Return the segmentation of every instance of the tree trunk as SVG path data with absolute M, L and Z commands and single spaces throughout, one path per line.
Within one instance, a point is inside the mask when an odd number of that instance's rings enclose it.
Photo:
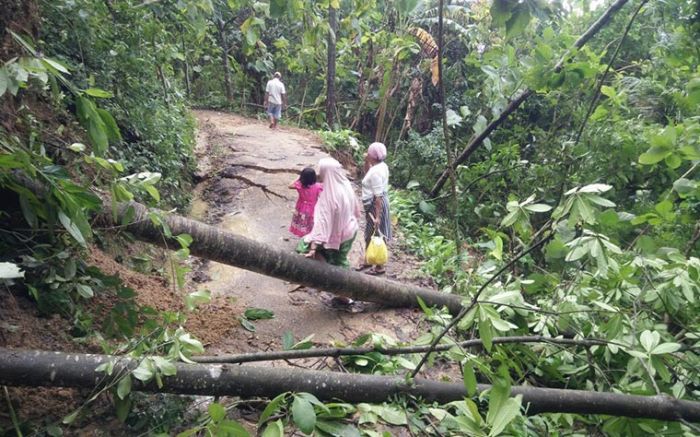
M 446 96 L 444 79 L 443 62 L 444 45 L 443 30 L 443 18 L 444 0 L 439 0 L 439 5 L 438 9 L 439 13 L 438 30 L 438 51 L 437 55 L 438 61 L 439 96 L 440 100 L 443 131 L 443 138 L 448 166 L 447 168 L 451 182 L 453 231 L 454 233 L 453 238 L 458 256 L 462 254 L 461 233 L 458 217 L 459 205 L 457 194 L 457 182 L 455 173 L 454 158 L 452 151 L 446 113 Z
M 330 129 L 333 130 L 336 103 L 335 88 L 336 62 L 336 34 L 337 28 L 336 9 L 332 7 L 329 2 L 329 10 L 328 8 L 329 18 L 328 49 L 327 64 L 327 79 L 326 102 L 326 121 Z
M 413 120 L 418 102 L 422 92 L 423 84 L 420 77 L 413 77 L 409 90 L 407 107 L 403 122 L 403 124 L 394 148 L 394 153 L 396 153 L 398 145 L 406 132 L 410 131 L 413 125 Z
M 161 85 L 163 92 L 163 97 L 164 103 L 166 107 L 169 106 L 169 99 L 168 88 L 164 73 L 160 64 L 156 68 L 156 72 L 159 79 L 160 79 Z
M 298 117 L 297 126 L 300 127 L 303 119 L 305 105 L 305 101 L 307 93 L 308 85 L 308 72 L 306 68 L 302 80 L 302 88 L 303 90 L 300 105 Z
M 162 378 L 163 387 L 159 389 L 154 381 L 146 383 L 133 379 L 132 390 L 194 395 L 256 397 L 272 397 L 288 391 L 312 393 L 321 400 L 340 400 L 353 403 L 366 402 L 377 403 L 391 400 L 396 395 L 406 394 L 432 402 L 445 403 L 462 399 L 468 395 L 463 383 L 446 383 L 417 378 L 410 383 L 402 376 L 380 376 L 306 370 L 233 365 L 211 365 L 176 363 L 177 375 Z M 583 414 L 598 414 L 667 420 L 700 421 L 700 402 L 678 400 L 666 395 L 642 396 L 572 390 L 516 386 L 511 389 L 511 395 L 521 395 L 528 414 L 551 412 Z M 0 384 L 14 386 L 103 387 L 115 378 L 94 370 L 101 364 L 114 361 L 114 375 L 122 375 L 138 366 L 139 360 L 121 356 L 82 354 L 0 348 Z M 480 392 L 490 389 L 489 385 L 479 384 L 476 390 Z
M 358 300 L 378 303 L 391 307 L 419 307 L 418 297 L 428 306 L 446 307 L 451 314 L 458 314 L 462 308 L 460 296 L 445 293 L 382 279 L 306 258 L 194 220 L 148 208 L 137 202 L 121 203 L 112 208 L 112 204 L 107 199 L 97 220 L 107 226 L 123 226 L 123 221 L 130 221 L 126 228 L 136 239 L 169 249 L 180 248 L 180 243 L 173 237 L 169 238 L 164 235 L 162 227 L 154 224 L 149 215 L 155 214 L 170 231 L 173 236 L 188 234 L 193 240 L 188 249 L 192 255 L 295 283 L 321 289 Z M 39 197 L 46 195 L 44 187 L 16 170 L 12 176 Z
M 431 190 L 430 197 L 437 197 L 445 183 L 450 176 L 450 170 L 455 168 L 466 160 L 500 124 L 506 120 L 510 114 L 512 114 L 534 91 L 527 89 L 518 95 L 515 99 L 511 101 L 499 116 L 490 123 L 487 126 L 482 132 L 472 137 L 468 144 L 452 164 L 451 168 L 448 164 L 448 169 L 444 170 Z
M 450 171 L 465 161 L 483 142 L 488 136 L 508 118 L 508 116 L 517 110 L 527 98 L 529 98 L 535 92 L 529 89 L 523 89 L 515 99 L 511 101 L 499 116 L 490 123 L 487 126 L 481 133 L 472 137 L 467 145 L 451 166 L 444 170 L 431 190 L 430 197 L 436 197 L 449 177 Z M 599 31 L 610 20 L 612 16 L 624 6 L 628 0 L 617 0 L 602 14 L 574 44 L 574 49 L 579 49 Z M 572 55 L 568 52 L 557 64 L 554 69 L 555 74 L 560 72 L 563 67 L 565 61 Z
M 184 70 L 186 89 L 187 98 L 191 97 L 191 86 L 190 71 L 188 58 L 187 53 L 187 47 L 185 43 L 185 38 L 184 33 L 181 28 L 180 30 L 182 47 L 184 60 Z
M 389 356 L 430 353 L 435 352 L 445 352 L 455 348 L 479 348 L 472 353 L 484 353 L 482 339 L 470 339 L 454 343 L 439 344 L 434 347 L 427 345 L 395 347 L 379 347 L 317 348 L 298 350 L 294 349 L 290 350 L 226 354 L 211 356 L 196 356 L 191 359 L 198 363 L 239 363 L 299 359 L 325 357 L 336 357 L 369 354 L 374 352 Z M 561 338 L 555 338 L 540 336 L 510 336 L 508 337 L 492 337 L 492 344 L 535 343 L 552 344 L 570 347 L 583 347 L 588 348 L 598 346 L 606 346 L 610 343 L 605 340 L 593 338 L 583 339 Z
M 391 130 L 391 126 L 393 126 L 396 119 L 400 114 L 400 110 L 406 103 L 409 97 L 409 93 L 406 93 L 401 99 L 393 112 L 388 124 L 387 123 L 387 128 L 384 132 L 381 142 L 388 145 L 388 140 Z
M 392 307 L 418 307 L 418 296 L 429 306 L 446 307 L 453 314 L 457 314 L 461 308 L 461 297 L 414 286 L 377 278 L 302 257 L 190 219 L 159 212 L 164 223 L 170 228 L 172 235 L 188 234 L 194 239 L 189 248 L 192 255 L 208 259 L 303 285 L 310 286 L 359 300 L 378 303 Z M 135 214 L 132 223 L 126 227 L 137 239 L 167 248 L 179 248 L 179 243 L 173 238 L 168 239 L 164 236 L 161 228 L 153 224 L 148 216 L 150 209 L 138 203 L 132 202 L 127 204 L 120 204 L 118 208 L 117 219 L 113 218 L 110 207 L 106 206 L 101 220 L 111 224 L 119 224 L 124 216 L 128 216 L 128 210 L 132 208 Z
M 372 71 L 374 59 L 374 47 L 371 39 L 367 45 L 368 49 L 368 53 L 366 62 L 360 60 L 359 65 L 360 77 L 358 81 L 358 101 L 359 99 L 356 115 L 349 127 L 352 130 L 362 130 L 359 126 L 365 104 L 369 94 L 369 89 L 373 75 Z
M 224 76 L 224 86 L 226 97 L 228 103 L 233 103 L 233 93 L 232 89 L 230 68 L 228 56 L 229 51 L 229 47 L 226 41 L 225 31 L 225 27 L 224 22 L 220 21 L 217 26 L 219 37 L 220 47 L 222 51 L 221 59 Z
M 384 93 L 381 97 L 380 107 L 377 111 L 377 118 L 374 142 L 375 141 L 381 142 L 384 134 L 386 113 L 390 101 L 394 93 L 398 88 L 401 82 L 397 82 L 394 86 L 400 65 L 398 57 L 394 57 L 389 77 L 387 82 L 382 84 L 385 89 Z M 385 128 L 390 130 L 390 125 Z

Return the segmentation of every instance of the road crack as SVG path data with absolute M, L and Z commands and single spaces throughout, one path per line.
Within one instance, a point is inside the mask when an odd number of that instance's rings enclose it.
M 233 173 L 227 169 L 220 173 L 222 178 L 232 179 L 239 180 L 250 186 L 255 187 L 261 189 L 268 198 L 269 199 L 271 195 L 287 200 L 291 200 L 288 197 L 269 189 L 267 185 L 261 184 L 243 176 Z
M 275 174 L 284 173 L 297 174 L 301 171 L 299 169 L 283 168 L 274 168 L 272 169 L 257 165 L 251 164 L 231 164 L 230 167 L 241 167 L 254 170 L 260 171 L 266 173 Z

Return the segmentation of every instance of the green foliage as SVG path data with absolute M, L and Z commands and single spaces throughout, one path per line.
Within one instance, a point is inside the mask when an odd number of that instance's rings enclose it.
M 293 333 L 290 331 L 286 331 L 282 337 L 282 345 L 284 350 L 294 350 L 309 349 L 314 345 L 311 341 L 316 334 L 311 334 L 303 339 L 299 341 L 295 341 Z
M 506 36 L 510 37 L 521 34 L 531 19 L 531 8 L 537 5 L 537 2 L 529 1 L 522 2 L 506 0 L 494 0 L 490 11 L 493 25 L 498 27 L 505 26 L 506 30 Z
M 239 320 L 243 328 L 251 332 L 255 332 L 256 330 L 255 324 L 252 323 L 253 321 L 271 319 L 275 317 L 273 312 L 265 309 L 257 308 L 247 308 L 244 313 L 244 315 L 239 317 Z
M 441 129 L 436 128 L 428 133 L 422 135 L 416 132 L 410 132 L 407 140 L 398 144 L 394 153 L 390 150 L 388 161 L 391 165 L 392 184 L 402 187 L 413 181 L 419 184 L 421 188 L 428 189 L 433 182 L 434 176 L 447 162 L 442 141 Z
M 128 173 L 147 171 L 162 174 L 161 190 L 165 201 L 181 207 L 187 203 L 190 174 L 193 169 L 192 152 L 194 141 L 194 124 L 186 109 L 184 98 L 175 79 L 175 73 L 170 64 L 181 57 L 174 26 L 161 20 L 178 16 L 182 13 L 177 7 L 134 8 L 127 6 L 118 6 L 112 15 L 99 1 L 83 0 L 77 2 L 42 2 L 42 16 L 45 20 L 43 45 L 45 51 L 71 65 L 76 82 L 87 85 L 86 94 L 95 98 L 107 98 L 104 103 L 114 116 L 95 108 L 90 102 L 82 98 L 76 100 L 78 116 L 96 150 L 105 153 L 109 142 L 112 146 L 110 155 L 120 159 Z
M 208 303 L 211 301 L 211 294 L 209 290 L 200 290 L 191 293 L 185 298 L 185 302 L 186 308 L 190 311 L 194 310 L 198 305 Z
M 407 370 L 412 370 L 416 368 L 416 364 L 415 357 L 393 356 L 385 355 L 378 351 L 374 351 L 367 354 L 343 357 L 343 364 L 346 368 L 355 370 L 360 373 L 381 374 L 399 374 Z M 360 336 L 352 342 L 352 347 L 371 347 L 377 349 L 395 348 L 400 344 L 394 339 L 386 335 L 375 333 L 369 333 Z M 420 340 L 416 344 L 423 344 Z
M 430 203 L 420 199 L 420 194 L 416 192 L 404 192 L 393 189 L 390 193 L 390 198 L 392 215 L 397 218 L 397 224 L 402 228 L 403 236 L 400 240 L 409 250 L 414 252 L 425 260 L 422 269 L 441 286 L 451 286 L 455 281 L 457 277 L 463 277 L 463 270 L 460 265 L 460 260 L 455 243 L 446 238 L 440 233 L 439 220 L 434 223 L 434 206 Z
M 192 400 L 189 398 L 175 395 L 163 394 L 149 395 L 135 392 L 130 394 L 129 399 L 129 412 L 124 421 L 130 431 L 134 433 L 147 433 L 154 434 L 171 432 L 172 429 L 176 429 L 180 427 L 183 421 L 187 419 L 187 414 L 188 408 Z
M 274 318 L 274 313 L 268 310 L 259 308 L 247 308 L 244 313 L 245 317 L 251 320 L 259 320 L 270 319 Z
M 3 264 L 15 269 L 4 269 L 3 282 L 23 288 L 36 301 L 38 309 L 45 314 L 58 313 L 74 321 L 70 334 L 82 341 L 96 341 L 108 353 L 128 351 L 135 356 L 153 354 L 143 358 L 132 376 L 143 381 L 155 380 L 161 386 L 163 378 L 174 375 L 174 360 L 187 360 L 191 354 L 203 351 L 201 343 L 178 326 L 185 321 L 181 314 L 163 313 L 137 303 L 134 292 L 115 277 L 108 276 L 81 260 L 96 233 L 92 225 L 92 216 L 103 211 L 107 205 L 96 193 L 110 192 L 114 215 L 116 203 L 137 199 L 156 202 L 161 200 L 160 192 L 155 186 L 161 179 L 161 174 L 140 169 L 137 173 L 123 175 L 133 161 L 111 159 L 121 151 L 123 140 L 120 127 L 109 111 L 98 106 L 96 99 L 111 99 L 113 94 L 94 86 L 94 77 L 88 78 L 88 87 L 75 85 L 84 80 L 85 64 L 82 69 L 68 68 L 37 51 L 28 37 L 12 35 L 27 56 L 13 59 L 3 66 L 4 91 L 37 103 L 17 106 L 17 131 L 0 130 L 0 188 L 10 199 L 0 215 L 3 225 L 15 230 L 0 235 L 0 246 L 3 250 Z M 114 382 L 99 392 L 111 389 L 114 394 L 117 417 L 124 421 L 136 414 L 135 403 L 131 396 L 131 375 L 112 375 L 114 364 L 110 363 L 100 369 L 114 378 Z M 182 261 L 190 255 L 187 247 L 193 240 L 185 234 L 174 237 L 182 247 L 174 256 Z M 60 125 L 46 122 L 34 113 L 52 109 L 63 121 Z M 91 308 L 82 304 L 99 294 L 108 305 Z M 175 282 L 182 283 L 186 269 L 174 264 Z M 70 424 L 80 416 L 81 408 L 66 416 L 63 423 Z M 172 236 L 158 215 L 150 218 L 162 226 L 164 235 Z M 75 108 L 75 123 L 65 111 L 65 107 Z M 203 300 L 203 296 L 197 295 L 192 299 L 192 305 Z M 182 157 L 178 157 L 176 168 L 182 170 Z M 150 413 L 153 419 L 157 417 L 155 410 Z
M 91 217 L 103 208 L 100 193 L 110 193 L 114 202 L 136 199 L 182 207 L 187 203 L 195 126 L 186 109 L 186 93 L 196 104 L 248 111 L 261 103 L 264 83 L 273 71 L 283 71 L 290 95 L 290 114 L 298 124 L 324 127 L 328 7 L 338 9 L 336 81 L 338 124 L 354 128 L 320 133 L 328 150 L 349 154 L 359 163 L 364 151 L 355 138 L 380 138 L 389 146 L 392 183 L 406 190 L 391 190 L 391 209 L 400 229 L 398 242 L 423 260 L 422 269 L 443 291 L 471 298 L 495 272 L 533 244 L 545 242 L 485 287 L 474 307 L 443 342 L 479 336 L 484 351 L 455 349 L 430 357 L 429 366 L 439 358 L 462 370 L 469 398 L 443 406 L 402 400 L 382 405 L 321 403 L 311 395 L 286 393 L 272 400 L 259 417 L 261 435 L 283 435 L 291 430 L 322 435 L 379 435 L 378 426 L 408 426 L 413 434 L 542 435 L 560 431 L 619 435 L 691 433 L 685 425 L 640 420 L 555 414 L 524 416 L 520 398 L 509 395 L 513 383 L 697 399 L 698 362 L 700 266 L 698 240 L 700 133 L 697 6 L 686 1 L 647 2 L 624 40 L 619 39 L 630 13 L 626 7 L 582 49 L 571 50 L 574 41 L 600 13 L 591 2 L 551 3 L 536 1 L 448 2 L 445 12 L 444 78 L 450 142 L 458 151 L 500 114 L 525 86 L 533 92 L 527 103 L 491 134 L 456 171 L 457 217 L 448 217 L 447 194 L 431 200 L 423 196 L 447 164 L 437 89 L 431 84 L 437 11 L 431 2 L 199 0 L 188 2 L 41 1 L 42 40 L 12 34 L 20 54 L 0 65 L 0 96 L 13 112 L 0 131 L 0 188 L 14 199 L 0 211 L 1 226 L 12 231 L 0 233 L 0 282 L 25 288 L 42 311 L 64 313 L 73 320 L 73 335 L 120 339 L 122 347 L 103 341 L 105 351 L 128 352 L 141 363 L 132 374 L 115 376 L 111 389 L 119 419 L 142 423 L 148 412 L 131 392 L 132 378 L 159 383 L 174 373 L 174 363 L 202 350 L 202 344 L 180 328 L 185 315 L 136 306 L 132 290 L 77 260 L 100 231 L 91 226 Z M 358 372 L 400 374 L 415 367 L 414 358 L 389 357 L 377 352 L 343 358 L 343 366 Z M 584 350 L 551 345 L 497 344 L 495 336 L 530 335 L 603 338 L 610 343 Z M 182 434 L 246 435 L 222 404 L 212 403 L 196 426 Z M 181 246 L 172 259 L 173 284 L 183 288 L 191 237 L 173 236 L 159 215 L 148 217 Z M 415 344 L 428 344 L 452 319 L 443 309 L 423 308 L 429 327 Z M 99 322 L 80 303 L 104 293 L 116 303 Z M 255 330 L 254 320 L 273 316 L 263 309 L 249 309 L 240 320 L 246 329 Z M 396 340 L 370 333 L 354 343 L 389 348 Z M 285 350 L 310 348 L 312 336 L 298 341 L 287 332 L 281 339 Z M 211 298 L 204 290 L 186 295 L 188 312 Z M 477 394 L 477 382 L 491 382 L 493 389 Z M 557 73 L 553 66 L 566 54 L 566 61 Z M 410 30 L 419 26 L 424 32 L 419 39 Z M 27 179 L 46 191 L 39 196 Z
M 367 149 L 362 147 L 355 136 L 356 134 L 352 131 L 348 129 L 333 131 L 317 131 L 317 133 L 322 139 L 324 147 L 330 152 L 342 152 L 349 153 L 353 158 L 356 164 L 359 165 L 364 161 L 364 154 Z
M 447 355 L 463 361 L 466 389 L 473 394 L 477 378 L 492 378 L 504 363 L 509 371 L 493 380 L 496 389 L 502 381 L 528 374 L 547 385 L 566 382 L 568 387 L 627 390 L 648 393 L 658 391 L 692 399 L 685 375 L 696 375 L 696 355 L 679 352 L 694 343 L 700 326 L 695 315 L 700 277 L 696 272 L 697 257 L 682 254 L 683 242 L 675 239 L 676 248 L 669 246 L 669 229 L 682 229 L 673 203 L 686 204 L 681 192 L 693 198 L 694 184 L 670 178 L 662 198 L 652 205 L 653 211 L 639 215 L 626 211 L 607 198 L 616 194 L 610 185 L 598 183 L 575 187 L 562 193 L 557 208 L 535 202 L 535 195 L 523 201 L 512 199 L 505 204 L 506 214 L 500 222 L 500 228 L 484 229 L 484 234 L 492 240 L 473 243 L 473 247 L 488 249 L 494 260 L 467 267 L 467 273 L 456 277 L 450 269 L 431 269 L 437 282 L 452 280 L 450 289 L 470 296 L 496 268 L 510 256 L 550 234 L 553 238 L 543 255 L 524 258 L 516 269 L 485 289 L 477 304 L 458 325 L 463 332 L 477 333 L 490 357 L 454 351 Z M 512 397 L 505 406 L 499 391 L 493 389 L 486 418 L 482 417 L 478 405 L 469 399 L 459 404 L 463 416 L 455 416 L 447 409 L 433 407 L 430 414 L 439 420 L 449 417 L 444 426 L 454 432 L 482 435 L 502 432 L 506 426 L 522 426 L 522 422 L 512 420 L 519 416 L 519 401 Z M 410 247 L 424 259 L 424 268 L 435 265 L 440 256 L 424 250 L 433 241 L 441 241 L 445 227 L 434 228 L 434 210 L 421 205 L 418 194 L 395 191 L 392 206 Z M 584 337 L 598 337 L 612 341 L 607 347 L 593 348 L 587 354 L 568 352 L 561 356 L 545 354 L 542 349 L 505 348 L 491 343 L 497 332 L 504 335 L 532 332 L 552 336 L 566 333 Z M 556 417 L 544 417 L 535 421 L 528 419 L 530 427 L 558 426 Z M 425 308 L 427 318 L 444 327 L 443 315 Z M 603 429 L 618 429 L 621 425 L 618 420 L 598 421 Z M 630 228 L 646 224 L 645 235 L 630 233 Z M 673 170 L 676 164 L 658 160 L 655 164 Z M 656 432 L 674 432 L 672 428 L 655 427 Z M 684 175 L 691 174 L 696 167 L 686 165 Z M 517 246 L 506 252 L 504 242 Z M 502 411 L 496 420 L 490 409 Z M 451 250 L 443 250 L 443 256 L 452 256 Z M 548 215 L 548 219 L 538 219 L 539 214 Z M 609 375 L 607 379 L 597 378 L 599 374 Z M 672 184 L 680 188 L 680 192 L 671 189 Z
M 259 430 L 262 430 L 262 435 L 273 436 L 286 436 L 285 427 L 292 425 L 304 434 L 325 435 L 336 435 L 359 436 L 359 431 L 353 426 L 345 422 L 345 419 L 350 419 L 356 410 L 352 405 L 341 403 L 322 403 L 313 395 L 309 393 L 291 393 L 287 392 L 279 395 L 270 401 L 261 414 L 257 425 Z M 271 420 L 281 415 L 282 419 Z
M 226 407 L 219 403 L 215 402 L 208 405 L 206 413 L 199 419 L 200 425 L 177 434 L 178 437 L 188 437 L 202 434 L 212 436 L 237 437 L 247 437 L 251 435 L 247 431 L 238 421 L 227 419 L 228 412 Z

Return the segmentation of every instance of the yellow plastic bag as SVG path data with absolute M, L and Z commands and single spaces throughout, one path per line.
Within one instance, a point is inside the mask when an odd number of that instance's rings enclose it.
M 375 265 L 382 266 L 386 264 L 388 260 L 388 249 L 383 237 L 374 235 L 372 236 L 369 244 L 366 250 L 366 264 L 371 265 Z

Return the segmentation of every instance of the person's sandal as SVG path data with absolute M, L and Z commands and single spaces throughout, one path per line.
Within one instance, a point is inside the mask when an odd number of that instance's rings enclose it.
M 354 302 L 353 300 L 347 297 L 340 296 L 336 296 L 331 299 L 331 305 L 336 308 L 344 308 L 352 305 Z
M 386 269 L 378 270 L 374 267 L 364 273 L 375 276 L 383 275 L 386 273 Z

